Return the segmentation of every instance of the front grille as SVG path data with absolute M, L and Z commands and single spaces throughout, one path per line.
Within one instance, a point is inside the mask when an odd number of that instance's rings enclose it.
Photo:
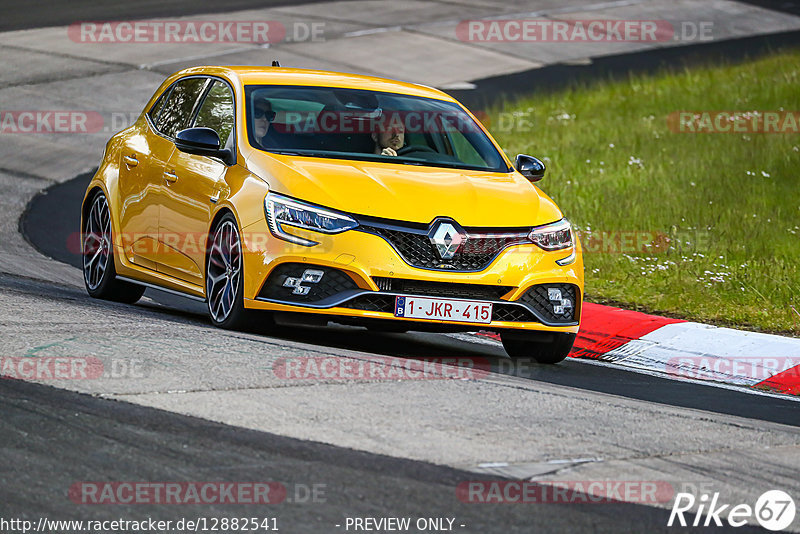
M 356 309 L 360 310 L 390 313 L 394 314 L 394 309 L 395 297 L 391 295 L 371 294 L 364 294 L 353 299 L 343 304 L 342 307 Z
M 321 301 L 349 290 L 357 290 L 357 285 L 348 275 L 339 270 L 327 267 L 297 263 L 284 263 L 274 269 L 263 286 L 258 296 L 265 299 L 305 303 L 311 303 Z M 319 282 L 301 282 L 301 285 L 309 288 L 309 292 L 304 295 L 293 293 L 294 287 L 285 287 L 284 284 L 289 277 L 300 278 L 308 270 L 318 270 L 324 273 Z
M 511 286 L 501 286 L 425 281 L 406 279 L 375 277 L 373 279 L 381 291 L 424 296 L 481 300 L 498 300 L 515 288 Z
M 492 320 L 495 321 L 520 322 L 540 322 L 529 310 L 519 306 L 504 304 L 494 304 L 493 309 Z
M 578 303 L 578 291 L 576 286 L 571 284 L 543 284 L 533 286 L 517 301 L 525 304 L 533 308 L 549 323 L 571 323 L 575 321 L 576 310 Z M 548 293 L 548 289 L 558 289 L 562 296 L 562 300 L 550 300 Z M 554 305 L 565 303 L 565 299 L 569 299 L 570 307 L 564 306 L 563 312 L 558 314 L 554 312 Z
M 526 230 L 500 233 L 483 233 L 467 229 L 468 237 L 451 260 L 442 260 L 434 246 L 430 241 L 427 228 L 419 228 L 419 225 L 403 227 L 392 225 L 375 225 L 368 222 L 361 222 L 359 229 L 378 235 L 391 244 L 406 263 L 415 267 L 432 270 L 465 271 L 480 271 L 486 269 L 502 250 L 511 245 L 528 242 Z

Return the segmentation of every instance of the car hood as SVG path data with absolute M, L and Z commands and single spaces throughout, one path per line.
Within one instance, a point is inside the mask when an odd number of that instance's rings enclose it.
M 272 154 L 255 151 L 248 158 L 248 169 L 266 181 L 272 191 L 316 204 L 353 214 L 428 224 L 437 217 L 450 217 L 463 226 L 474 227 L 525 227 L 554 222 L 562 217 L 561 211 L 550 198 L 516 172 L 500 173 L 362 161 L 304 157 Z

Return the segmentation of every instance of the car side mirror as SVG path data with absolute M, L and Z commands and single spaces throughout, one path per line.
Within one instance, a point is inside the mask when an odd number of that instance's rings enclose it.
M 519 154 L 515 160 L 515 166 L 516 170 L 531 182 L 536 182 L 542 179 L 546 171 L 545 164 L 540 160 L 538 158 L 522 154 Z
M 219 136 L 215 130 L 205 127 L 196 127 L 183 130 L 177 133 L 175 140 L 175 145 L 180 151 L 191 154 L 219 158 L 228 165 L 232 164 L 231 160 L 233 155 L 232 151 L 227 149 L 220 149 L 220 141 Z

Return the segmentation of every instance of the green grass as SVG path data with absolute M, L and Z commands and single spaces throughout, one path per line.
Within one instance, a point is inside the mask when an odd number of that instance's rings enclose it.
M 601 81 L 552 93 L 536 93 L 490 114 L 492 133 L 510 157 L 522 152 L 544 158 L 550 170 L 539 186 L 556 201 L 581 232 L 582 242 L 593 248 L 610 240 L 602 232 L 650 232 L 673 237 L 650 249 L 628 250 L 616 253 L 586 252 L 586 300 L 675 315 L 697 321 L 800 335 L 800 134 L 702 134 L 672 133 L 666 118 L 673 111 L 772 111 L 777 110 L 800 111 L 800 51 L 783 51 L 762 59 L 735 65 L 700 67 L 650 76 L 639 75 L 620 81 Z

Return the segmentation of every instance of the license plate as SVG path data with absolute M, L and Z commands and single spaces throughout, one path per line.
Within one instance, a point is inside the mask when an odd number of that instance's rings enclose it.
M 476 301 L 422 297 L 397 296 L 394 316 L 400 317 L 435 320 L 455 321 L 487 324 L 491 322 L 493 304 L 484 302 Z

